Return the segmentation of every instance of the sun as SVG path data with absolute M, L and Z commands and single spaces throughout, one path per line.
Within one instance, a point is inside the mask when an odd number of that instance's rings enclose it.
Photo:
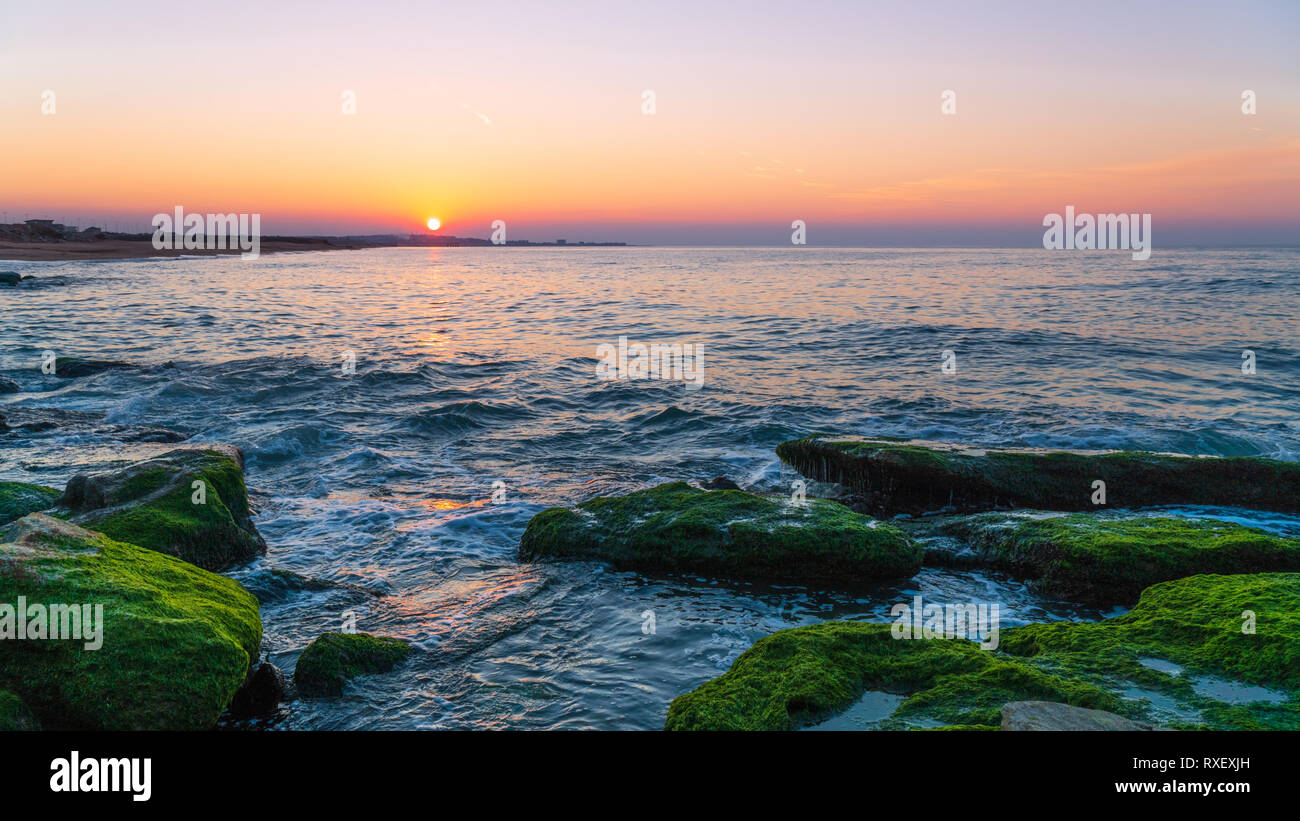
M 431 230 L 438 230 L 441 226 L 440 220 L 436 217 L 430 217 L 427 221 L 427 227 Z

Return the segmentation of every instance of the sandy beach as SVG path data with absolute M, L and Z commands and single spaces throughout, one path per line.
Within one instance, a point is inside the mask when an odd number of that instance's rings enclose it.
M 156 250 L 149 240 L 122 240 L 107 239 L 96 241 L 22 242 L 0 241 L 0 261 L 52 261 L 122 259 L 160 257 L 199 256 L 242 253 L 238 248 L 222 250 Z M 260 254 L 274 253 L 356 249 L 370 247 L 364 243 L 344 243 L 334 240 L 315 238 L 277 238 L 262 240 Z

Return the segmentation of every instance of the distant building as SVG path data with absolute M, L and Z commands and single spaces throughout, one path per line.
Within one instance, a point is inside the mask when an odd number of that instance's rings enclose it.
M 556 242 L 557 245 L 565 245 L 567 244 L 567 240 L 565 239 L 557 239 Z

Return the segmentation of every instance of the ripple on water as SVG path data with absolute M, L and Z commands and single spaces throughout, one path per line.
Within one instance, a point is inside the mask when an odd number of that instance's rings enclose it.
M 195 441 L 227 441 L 245 448 L 249 489 L 270 553 L 240 573 L 277 568 L 382 590 L 379 598 L 299 590 L 262 605 L 267 650 L 288 674 L 305 644 L 353 611 L 360 629 L 411 639 L 420 649 L 397 671 L 360 680 L 338 699 L 292 701 L 277 726 L 309 729 L 449 727 L 658 728 L 672 698 L 725 671 L 754 641 L 776 630 L 832 618 L 889 621 L 889 607 L 922 594 L 928 602 L 1000 602 L 1003 623 L 1102 617 L 1103 613 L 1037 597 L 1031 588 L 996 575 L 928 569 L 906 583 L 837 590 L 624 574 L 592 563 L 526 565 L 514 558 L 527 517 L 546 506 L 637 489 L 657 481 L 728 476 L 748 487 L 787 493 L 795 477 L 772 454 L 778 442 L 819 430 L 929 438 L 988 445 L 1142 449 L 1294 457 L 1300 450 L 1297 306 L 1276 297 L 1300 290 L 1300 255 L 1293 251 L 1165 252 L 1157 271 L 1101 254 L 1067 259 L 1033 251 L 809 249 L 796 259 L 778 249 L 584 249 L 581 253 L 447 248 L 269 256 L 252 265 L 224 258 L 47 264 L 67 285 L 0 294 L 5 333 L 0 372 L 25 391 L 0 397 L 0 416 L 39 406 L 89 414 L 78 425 L 3 435 L 0 477 L 61 485 L 73 473 L 148 455 L 167 445 L 123 441 L 123 428 L 167 429 Z M 596 382 L 596 346 L 624 334 L 633 342 L 702 343 L 704 387 L 688 392 L 680 382 Z M 143 365 L 73 381 L 44 376 L 34 367 L 45 349 Z M 1269 364 L 1250 379 L 1239 378 L 1243 339 Z M 941 375 L 937 351 L 958 348 L 961 379 Z M 484 504 L 496 479 L 505 482 L 505 504 Z M 1273 518 L 1262 525 L 1299 536 L 1295 522 Z M 357 372 L 345 377 L 339 364 L 350 350 Z

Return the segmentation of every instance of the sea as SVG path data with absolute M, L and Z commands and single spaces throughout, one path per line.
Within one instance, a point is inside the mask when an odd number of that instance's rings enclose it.
M 597 562 L 520 562 L 517 545 L 529 519 L 543 509 L 674 481 L 724 476 L 757 493 L 788 494 L 799 476 L 775 458 L 777 443 L 812 433 L 900 436 L 984 446 L 1110 449 L 1300 459 L 1300 249 L 1159 249 L 1143 262 L 1124 252 L 970 249 L 506 247 L 502 248 L 400 248 L 231 257 L 0 264 L 37 278 L 0 291 L 0 375 L 19 384 L 18 393 L 0 394 L 0 417 L 44 420 L 0 434 L 0 478 L 61 486 L 76 472 L 106 469 L 189 442 L 226 442 L 242 447 L 255 523 L 270 545 L 266 556 L 227 572 L 261 597 L 265 656 L 291 677 L 296 657 L 316 635 L 345 627 L 408 639 L 417 652 L 394 672 L 355 679 L 340 698 L 290 700 L 275 717 L 232 726 L 265 729 L 658 729 L 672 699 L 723 673 L 752 642 L 777 630 L 836 618 L 886 622 L 897 602 L 998 602 L 1004 627 L 1032 621 L 1099 619 L 1111 613 L 1045 598 L 1025 584 L 994 573 L 929 568 L 899 584 L 807 586 L 617 571 Z M 698 378 L 610 379 L 599 351 L 624 344 L 696 345 Z M 46 352 L 134 364 L 70 380 L 41 371 Z M 1297 536 L 1300 519 L 1240 511 L 1190 510 Z

